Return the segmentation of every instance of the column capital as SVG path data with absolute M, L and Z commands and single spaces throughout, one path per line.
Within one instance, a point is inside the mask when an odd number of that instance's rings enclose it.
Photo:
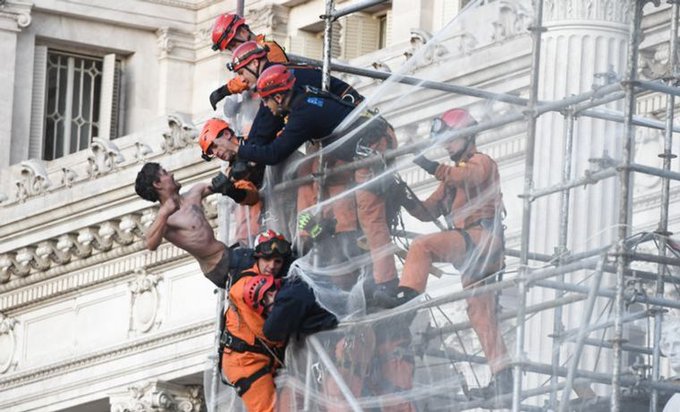
M 614 23 L 625 23 L 628 21 L 630 12 L 630 1 L 626 0 L 545 0 L 544 7 L 544 22 L 550 22 L 568 20 L 581 20 L 602 21 Z
M 202 386 L 187 386 L 174 384 L 162 381 L 153 381 L 130 387 L 126 390 L 115 394 L 111 394 L 109 398 L 112 412 L 163 412 L 168 411 L 197 412 L 201 411 L 204 403 Z
M 29 2 L 25 2 L 12 0 L 0 0 L 0 30 L 13 31 L 19 32 L 22 29 L 30 25 L 32 20 L 31 11 L 33 4 Z

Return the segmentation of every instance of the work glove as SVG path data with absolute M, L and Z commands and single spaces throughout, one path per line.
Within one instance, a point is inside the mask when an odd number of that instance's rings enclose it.
M 419 155 L 412 160 L 417 165 L 422 168 L 431 175 L 435 175 L 435 173 L 439 165 L 439 163 L 435 161 L 429 159 L 423 155 Z
M 240 204 L 245 198 L 247 194 L 247 190 L 236 188 L 233 183 L 231 179 L 222 173 L 220 173 L 212 179 L 211 184 L 211 190 L 215 193 L 220 193 L 233 199 L 235 202 Z
M 231 170 L 230 174 L 233 179 L 238 180 L 249 178 L 248 177 L 250 173 L 250 169 L 248 163 L 248 161 L 241 159 L 237 157 L 232 163 Z
M 228 89 L 224 86 L 220 86 L 220 87 L 216 89 L 211 93 L 209 97 L 210 103 L 214 111 L 216 108 L 217 103 L 223 99 L 231 94 Z
M 317 239 L 321 234 L 328 235 L 333 235 L 336 222 L 335 219 L 325 219 L 318 215 L 315 215 L 309 212 L 302 212 L 298 218 L 298 229 L 301 231 L 306 231 L 309 235 L 311 239 Z
M 249 89 L 249 83 L 245 81 L 239 76 L 232 78 L 227 84 L 228 91 L 232 94 L 238 94 L 243 92 Z

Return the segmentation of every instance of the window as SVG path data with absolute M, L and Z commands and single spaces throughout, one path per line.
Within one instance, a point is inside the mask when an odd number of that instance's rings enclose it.
M 120 78 L 120 62 L 114 54 L 103 56 L 91 56 L 52 49 L 42 46 L 36 46 L 35 73 L 30 156 L 49 160 L 53 160 L 89 147 L 93 138 L 112 139 L 118 137 L 118 117 Z
M 387 47 L 388 25 L 388 19 L 387 14 L 378 17 L 379 27 L 379 37 L 378 48 L 381 49 Z

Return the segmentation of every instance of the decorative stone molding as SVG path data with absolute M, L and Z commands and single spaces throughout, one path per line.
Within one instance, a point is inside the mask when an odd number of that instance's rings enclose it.
M 285 38 L 287 34 L 287 27 L 289 12 L 289 8 L 275 4 L 270 4 L 263 7 L 248 10 L 246 18 L 249 26 L 254 33 L 262 33 L 279 38 Z
M 135 143 L 135 155 L 134 155 L 138 162 L 142 162 L 146 159 L 147 155 L 152 153 L 152 151 L 151 147 L 150 147 L 144 143 L 138 141 L 138 142 Z
M 16 182 L 17 190 L 17 197 L 20 202 L 24 202 L 27 198 L 45 193 L 46 191 L 52 184 L 48 176 L 48 174 L 43 162 L 35 159 L 20 162 L 20 180 Z
M 543 9 L 544 11 L 544 21 L 573 20 L 592 20 L 605 21 L 617 23 L 626 23 L 630 12 L 629 7 L 629 1 L 615 0 L 545 0 Z
M 18 323 L 16 319 L 6 317 L 4 314 L 0 313 L 0 374 L 4 374 L 11 368 L 16 366 L 16 362 L 14 361 L 14 357 L 16 349 L 16 337 L 14 331 L 14 326 Z
M 162 280 L 161 276 L 154 274 L 148 274 L 144 268 L 135 270 L 136 278 L 128 284 L 132 293 L 131 331 L 145 333 L 151 330 L 153 326 L 158 327 L 161 321 L 157 321 L 158 310 L 160 303 L 160 294 L 157 285 Z
M 81 229 L 76 233 L 61 234 L 58 238 L 45 240 L 36 245 L 26 246 L 16 251 L 11 251 L 0 255 L 0 283 L 5 283 L 11 280 L 12 275 L 22 277 L 28 276 L 32 271 L 43 272 L 48 270 L 55 266 L 63 265 L 75 258 L 83 259 L 91 256 L 94 251 L 103 252 L 108 251 L 115 247 L 127 246 L 143 238 L 144 229 L 141 222 L 142 218 L 136 214 L 132 214 Z
M 170 27 L 163 27 L 156 30 L 157 39 L 157 43 L 159 51 L 159 58 L 166 58 L 172 51 L 175 46 L 175 44 L 170 37 Z
M 31 369 L 6 377 L 0 377 L 0 390 L 4 390 L 51 377 L 58 376 L 88 367 L 138 353 L 142 353 L 151 349 L 171 345 L 199 336 L 212 333 L 214 329 L 214 320 L 210 319 L 177 329 L 143 337 L 131 342 L 129 341 L 116 346 L 83 356 L 62 361 L 48 366 Z
M 193 62 L 195 57 L 196 37 L 196 33 L 187 33 L 167 26 L 159 28 L 156 32 L 158 51 L 158 56 L 159 60 L 170 58 L 182 60 L 189 62 Z
M 168 115 L 169 131 L 164 132 L 163 135 L 164 140 L 161 145 L 162 150 L 166 153 L 171 153 L 192 144 L 198 135 L 198 130 L 191 122 L 186 120 L 179 114 Z
M 143 412 L 162 411 L 197 412 L 201 411 L 204 403 L 202 386 L 185 386 L 159 381 L 155 381 L 129 387 L 126 392 L 112 395 L 110 396 L 111 412 Z
M 494 30 L 491 38 L 495 41 L 501 41 L 528 33 L 528 28 L 532 21 L 532 11 L 526 8 L 520 3 L 502 1 L 499 6 L 498 15 L 498 19 L 492 23 Z
M 93 153 L 87 157 L 88 165 L 87 171 L 89 176 L 93 178 L 106 174 L 117 169 L 117 165 L 125 161 L 124 157 L 117 146 L 113 142 L 95 137 L 90 146 L 90 151 Z
M 31 12 L 32 4 L 27 2 L 16 1 L 3 1 L 0 5 L 0 19 L 14 20 L 15 27 L 7 27 L 6 25 L 0 24 L 0 29 L 6 27 L 12 30 L 17 31 L 27 27 L 31 24 L 32 20 Z
M 652 80 L 663 79 L 677 79 L 678 73 L 674 73 L 669 66 L 670 49 L 668 41 L 655 47 L 647 49 L 640 50 L 640 63 L 639 72 L 642 77 Z M 676 61 L 680 61 L 680 49 L 676 54 Z
M 408 59 L 415 58 L 410 62 L 413 66 L 412 70 L 416 70 L 421 67 L 427 66 L 431 64 L 436 60 L 448 53 L 448 51 L 442 44 L 429 42 L 432 38 L 432 34 L 424 30 L 418 29 L 411 29 L 410 48 L 404 52 L 404 56 Z
M 78 177 L 77 173 L 73 170 L 69 168 L 65 167 L 62 168 L 62 173 L 63 173 L 61 181 L 61 185 L 66 187 L 69 188 L 73 185 L 72 184 Z

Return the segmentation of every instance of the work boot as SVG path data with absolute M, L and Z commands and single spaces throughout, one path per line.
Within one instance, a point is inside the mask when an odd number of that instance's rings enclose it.
M 473 388 L 469 389 L 469 396 L 472 398 L 489 399 L 513 392 L 513 383 L 514 381 L 512 368 L 505 368 L 493 375 L 488 385 L 482 388 Z
M 378 286 L 373 295 L 373 300 L 377 306 L 384 308 L 389 309 L 399 306 L 417 297 L 420 293 L 415 290 L 408 287 L 400 286 L 395 289 L 381 288 Z

